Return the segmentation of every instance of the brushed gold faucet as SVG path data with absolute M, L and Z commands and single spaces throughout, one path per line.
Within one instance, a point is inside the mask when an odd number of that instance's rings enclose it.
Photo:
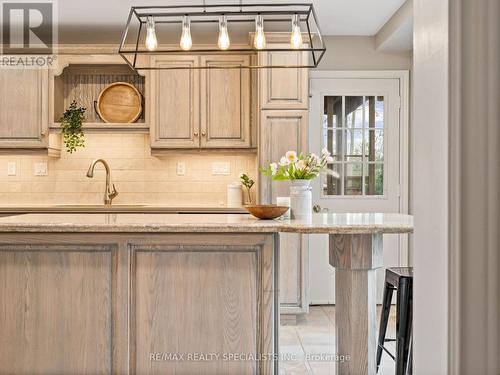
M 111 177 L 110 168 L 107 162 L 103 159 L 95 159 L 91 164 L 86 175 L 89 178 L 93 178 L 94 169 L 96 164 L 99 163 L 103 164 L 106 171 L 106 184 L 104 196 L 104 205 L 111 205 L 114 198 L 118 195 L 118 191 L 116 190 L 115 185 L 111 183 Z

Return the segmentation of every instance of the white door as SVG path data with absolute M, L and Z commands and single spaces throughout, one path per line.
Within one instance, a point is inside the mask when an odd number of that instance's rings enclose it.
M 329 167 L 338 173 L 339 178 L 324 175 L 314 181 L 313 188 L 313 204 L 323 212 L 366 212 L 389 213 L 403 212 L 407 210 L 402 193 L 407 185 L 401 178 L 407 178 L 406 155 L 407 151 L 406 136 L 402 137 L 402 123 L 405 117 L 401 115 L 401 95 L 402 83 L 400 78 L 315 78 L 323 72 L 313 72 L 311 80 L 311 99 L 309 133 L 310 151 L 319 154 L 323 147 L 327 147 L 335 159 Z M 310 304 L 335 304 L 334 287 L 334 269 L 328 263 L 328 240 L 326 235 L 311 235 L 309 239 L 310 259 Z M 395 235 L 384 235 L 384 264 L 386 266 L 407 266 L 407 250 L 406 237 Z M 381 269 L 377 271 L 378 301 L 381 301 L 385 271 Z

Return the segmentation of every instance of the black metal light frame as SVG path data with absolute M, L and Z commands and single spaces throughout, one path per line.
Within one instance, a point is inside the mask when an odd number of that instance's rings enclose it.
M 316 68 L 327 50 L 322 36 L 313 4 L 309 3 L 282 3 L 280 4 L 227 4 L 160 6 L 133 6 L 129 14 L 118 52 L 130 67 L 135 70 L 201 69 L 215 69 L 248 68 L 252 69 L 269 68 Z M 251 46 L 247 48 L 230 48 L 226 50 L 211 48 L 193 49 L 189 51 L 183 51 L 180 47 L 150 51 L 144 48 L 144 31 L 147 18 L 152 16 L 156 24 L 182 24 L 183 16 L 190 16 L 191 24 L 202 23 L 213 23 L 218 22 L 220 16 L 226 16 L 228 24 L 242 22 L 254 22 L 257 15 L 269 18 L 265 20 L 274 23 L 285 22 L 290 25 L 293 14 L 298 14 L 301 25 L 305 23 L 306 29 L 302 34 L 307 36 L 307 40 L 303 42 L 303 47 L 297 49 L 274 46 L 270 48 L 256 49 Z M 252 65 L 245 66 L 237 65 L 233 66 L 225 64 L 219 67 L 215 65 L 190 67 L 179 67 L 175 66 L 167 67 L 139 66 L 138 61 L 138 55 L 167 55 L 190 54 L 215 54 L 219 55 L 230 54 L 234 52 L 274 52 L 276 51 L 305 52 L 310 53 L 312 63 L 301 65 Z M 139 23 L 132 46 L 125 43 L 129 36 L 132 21 L 135 17 Z

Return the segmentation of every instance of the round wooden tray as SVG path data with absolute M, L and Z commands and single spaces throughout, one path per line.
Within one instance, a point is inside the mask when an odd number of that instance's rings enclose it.
M 142 112 L 142 97 L 137 88 L 130 84 L 125 82 L 115 82 L 102 90 L 98 98 L 96 109 L 102 120 L 107 123 L 133 123 L 139 118 Z

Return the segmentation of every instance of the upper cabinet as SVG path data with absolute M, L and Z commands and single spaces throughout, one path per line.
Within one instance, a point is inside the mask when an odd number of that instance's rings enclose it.
M 150 130 L 152 147 L 159 148 L 192 148 L 199 147 L 199 99 L 200 95 L 199 82 L 199 70 L 195 69 L 199 64 L 199 58 L 195 56 L 176 56 L 174 57 L 155 57 L 151 64 L 158 68 L 170 68 L 174 67 L 191 69 L 154 70 L 151 88 L 152 121 Z
M 0 69 L 0 148 L 44 148 L 48 147 L 48 93 L 47 88 L 48 74 L 47 70 L 37 69 Z
M 184 149 L 188 148 L 221 149 L 251 148 L 250 96 L 251 90 L 249 69 L 238 69 L 237 66 L 249 65 L 250 55 L 226 55 L 222 56 L 188 56 L 158 57 L 151 62 L 158 68 L 178 67 L 187 69 L 155 70 L 151 85 L 153 101 L 152 106 L 151 142 L 154 149 Z M 208 69 L 195 69 L 199 67 L 208 67 Z
M 260 109 L 308 109 L 308 70 L 301 68 L 270 68 L 266 69 L 262 69 L 260 75 Z M 307 64 L 306 63 L 308 57 L 306 52 L 274 51 L 259 53 L 259 64 L 269 66 L 282 66 Z
M 225 56 L 202 56 L 201 61 L 202 65 L 208 67 L 216 66 L 220 67 L 227 65 L 228 69 L 204 69 L 201 73 L 201 146 L 207 148 L 245 148 L 250 146 L 250 74 L 249 69 L 239 69 L 233 67 L 238 66 L 250 65 L 250 56 L 246 55 L 238 56 L 227 55 Z

